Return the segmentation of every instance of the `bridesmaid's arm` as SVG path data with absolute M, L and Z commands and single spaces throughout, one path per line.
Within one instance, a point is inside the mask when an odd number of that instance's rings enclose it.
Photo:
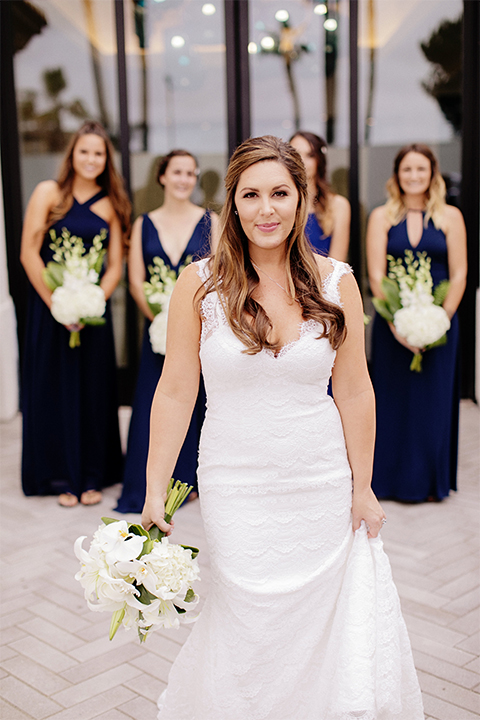
M 195 295 L 202 283 L 196 272 L 196 265 L 192 264 L 186 267 L 179 277 L 172 295 L 169 308 L 167 335 L 167 348 L 164 366 L 153 400 L 150 421 L 150 440 L 147 467 L 147 491 L 142 517 L 142 525 L 148 530 L 154 523 L 163 531 L 171 530 L 171 526 L 164 522 L 164 505 L 167 487 L 188 429 L 198 392 L 200 373 L 199 347 L 201 328 L 200 316 L 194 306 Z
M 133 225 L 130 241 L 130 246 L 128 258 L 128 270 L 129 286 L 130 292 L 137 305 L 146 318 L 152 321 L 154 316 L 146 300 L 143 287 L 143 284 L 146 279 L 146 273 L 142 245 L 142 237 L 143 217 L 139 216 L 135 221 Z
M 374 296 L 380 298 L 384 299 L 381 287 L 382 278 L 387 274 L 387 260 L 388 228 L 386 219 L 384 205 L 374 209 L 370 215 L 367 228 L 366 241 L 368 275 L 371 290 Z
M 452 206 L 446 206 L 445 215 L 446 224 L 445 231 L 447 243 L 449 277 L 450 285 L 447 295 L 443 304 L 445 310 L 450 318 L 455 314 L 465 291 L 467 275 L 467 251 L 466 230 L 463 217 L 459 209 Z
M 110 297 L 121 279 L 123 267 L 123 237 L 120 222 L 116 214 L 114 213 L 112 207 L 112 215 L 109 221 L 110 230 L 109 231 L 109 242 L 107 252 L 107 268 L 100 282 L 100 285 L 104 291 L 106 299 Z
M 330 199 L 332 203 L 333 219 L 333 229 L 331 242 L 329 256 L 343 262 L 347 261 L 349 245 L 350 233 L 351 210 L 349 201 L 341 195 L 333 195 Z
M 375 434 L 375 406 L 374 395 L 367 367 L 364 343 L 363 305 L 360 293 L 353 275 L 349 273 L 340 280 L 340 290 L 347 330 L 346 339 L 337 352 L 332 375 L 332 387 L 334 399 L 341 417 L 348 456 L 353 478 L 353 493 L 352 510 L 354 531 L 359 528 L 362 520 L 366 522 L 369 537 L 376 537 L 382 526 L 382 520 L 385 514 L 371 488 Z
M 210 244 L 211 254 L 213 255 L 216 251 L 218 245 L 220 229 L 219 218 L 217 214 L 211 211 L 211 233 Z
M 40 255 L 44 239 L 44 231 L 50 211 L 59 201 L 58 184 L 54 181 L 45 181 L 38 184 L 31 197 L 26 210 L 22 233 L 20 260 L 31 283 L 46 305 L 50 308 L 52 291 L 46 285 L 42 276 L 45 265 Z

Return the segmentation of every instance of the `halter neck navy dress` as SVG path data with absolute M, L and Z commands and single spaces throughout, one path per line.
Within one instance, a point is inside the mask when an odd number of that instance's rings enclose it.
M 317 217 L 313 212 L 308 215 L 307 223 L 305 229 L 305 233 L 314 250 L 321 255 L 328 256 L 330 250 L 331 240 L 332 239 L 331 235 L 325 237 L 323 230 L 318 221 Z
M 452 317 L 447 344 L 424 353 L 421 373 L 413 372 L 409 369 L 412 353 L 396 341 L 385 320 L 377 315 L 373 323 L 371 373 L 376 397 L 377 413 L 377 432 L 372 487 L 378 497 L 413 502 L 435 499 L 440 500 L 456 489 L 459 401 L 460 397 L 459 374 L 459 333 L 457 316 Z M 387 253 L 402 259 L 407 248 L 415 252 L 426 252 L 431 259 L 431 270 L 434 286 L 448 277 L 448 258 L 445 234 L 429 220 L 418 245 L 414 249 L 410 244 L 407 233 L 406 219 L 388 231 Z
M 144 504 L 146 488 L 146 467 L 149 443 L 150 415 L 152 401 L 164 364 L 164 356 L 153 352 L 148 333 L 150 322 L 146 319 L 144 330 L 140 365 L 130 424 L 124 474 L 122 494 L 115 509 L 122 513 L 141 513 Z M 143 215 L 142 234 L 142 246 L 144 262 L 148 278 L 148 265 L 152 264 L 154 257 L 160 257 L 167 266 L 177 271 L 189 255 L 195 260 L 208 255 L 210 250 L 211 215 L 207 210 L 198 222 L 178 264 L 173 265 L 162 245 L 157 229 L 148 214 Z M 173 477 L 198 489 L 196 476 L 199 439 L 205 413 L 206 395 L 201 377 L 198 396 L 186 437 L 178 458 Z
M 106 324 L 98 327 L 86 327 L 80 331 L 81 346 L 69 348 L 69 331 L 55 320 L 47 306 L 34 289 L 30 287 L 24 355 L 22 383 L 23 439 L 22 464 L 22 484 L 25 495 L 46 495 L 70 492 L 78 497 L 86 490 L 99 490 L 120 480 L 122 459 L 119 433 L 116 388 L 116 368 L 111 314 L 107 303 Z M 90 207 L 107 194 L 102 190 L 82 205 L 75 200 L 64 218 L 52 225 L 58 237 L 65 227 L 74 235 L 82 238 L 87 251 L 102 228 L 109 230 L 108 223 L 93 212 Z M 45 264 L 52 260 L 51 239 L 47 232 L 41 250 L 41 257 Z M 108 245 L 108 233 L 103 245 Z

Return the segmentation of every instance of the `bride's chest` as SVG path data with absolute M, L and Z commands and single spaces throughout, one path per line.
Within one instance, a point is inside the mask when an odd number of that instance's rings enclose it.
M 235 335 L 227 323 L 220 321 L 203 330 L 200 351 L 200 356 L 204 378 L 208 388 L 217 387 L 229 392 L 246 392 L 252 387 L 258 391 L 269 388 L 273 392 L 273 385 L 282 393 L 286 384 L 298 386 L 316 386 L 328 383 L 336 354 L 327 338 L 319 338 L 323 327 L 313 320 L 297 323 L 293 340 L 285 344 L 277 354 L 265 349 L 253 355 L 245 353 L 245 345 Z

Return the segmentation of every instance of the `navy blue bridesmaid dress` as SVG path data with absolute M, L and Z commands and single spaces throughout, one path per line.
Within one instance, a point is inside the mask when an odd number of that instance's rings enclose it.
M 22 484 L 25 495 L 45 495 L 69 492 L 79 497 L 83 491 L 96 490 L 120 481 L 122 460 L 118 421 L 116 385 L 116 367 L 112 324 L 110 310 L 107 303 L 106 324 L 98 327 L 86 327 L 80 331 L 81 346 L 69 348 L 69 331 L 62 325 L 55 321 L 49 309 L 34 289 L 30 286 L 22 379 L 23 438 L 22 463 Z M 93 212 L 91 206 L 107 194 L 102 190 L 82 205 L 74 199 L 72 207 L 64 217 L 52 226 L 58 237 L 64 228 L 83 239 L 87 252 L 95 236 L 104 228 L 108 231 L 108 223 Z M 52 240 L 47 232 L 41 250 L 42 260 L 46 263 L 52 259 L 53 251 L 48 247 Z M 103 245 L 108 245 L 108 233 Z
M 421 373 L 414 372 L 409 369 L 413 354 L 395 339 L 386 321 L 377 315 L 373 323 L 371 371 L 377 406 L 377 430 L 372 487 L 378 497 L 410 502 L 419 502 L 431 499 L 440 500 L 456 489 L 459 402 L 460 396 L 459 373 L 459 332 L 457 315 L 452 318 L 447 344 L 424 353 Z M 387 253 L 402 259 L 407 248 L 415 252 L 426 252 L 431 259 L 431 270 L 434 286 L 448 277 L 448 260 L 445 234 L 430 221 L 415 249 L 410 244 L 405 220 L 389 230 Z
M 314 213 L 310 213 L 308 216 L 305 232 L 308 239 L 314 250 L 321 255 L 328 256 L 330 250 L 331 240 L 332 239 L 331 235 L 325 237 L 323 230 L 318 221 L 317 217 Z
M 141 513 L 144 504 L 146 488 L 146 466 L 149 444 L 150 412 L 154 394 L 163 368 L 164 356 L 153 352 L 148 333 L 150 323 L 146 320 L 144 330 L 140 365 L 129 430 L 122 493 L 115 510 L 122 513 Z M 148 214 L 143 215 L 142 234 L 142 246 L 145 268 L 152 264 L 154 257 L 160 257 L 167 266 L 177 271 L 189 255 L 195 260 L 208 255 L 210 250 L 211 217 L 208 210 L 199 221 L 177 265 L 173 265 L 164 250 L 157 230 Z M 199 439 L 205 413 L 206 396 L 202 378 L 201 377 L 199 391 L 189 428 L 175 467 L 173 477 L 177 480 L 193 485 L 195 492 L 198 488 L 196 476 Z

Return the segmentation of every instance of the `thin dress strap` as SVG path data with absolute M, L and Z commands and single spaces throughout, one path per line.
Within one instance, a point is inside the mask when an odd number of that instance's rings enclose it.
M 107 196 L 107 192 L 105 189 L 101 189 L 101 190 L 88 200 L 80 206 L 88 208 L 96 202 L 106 196 Z

